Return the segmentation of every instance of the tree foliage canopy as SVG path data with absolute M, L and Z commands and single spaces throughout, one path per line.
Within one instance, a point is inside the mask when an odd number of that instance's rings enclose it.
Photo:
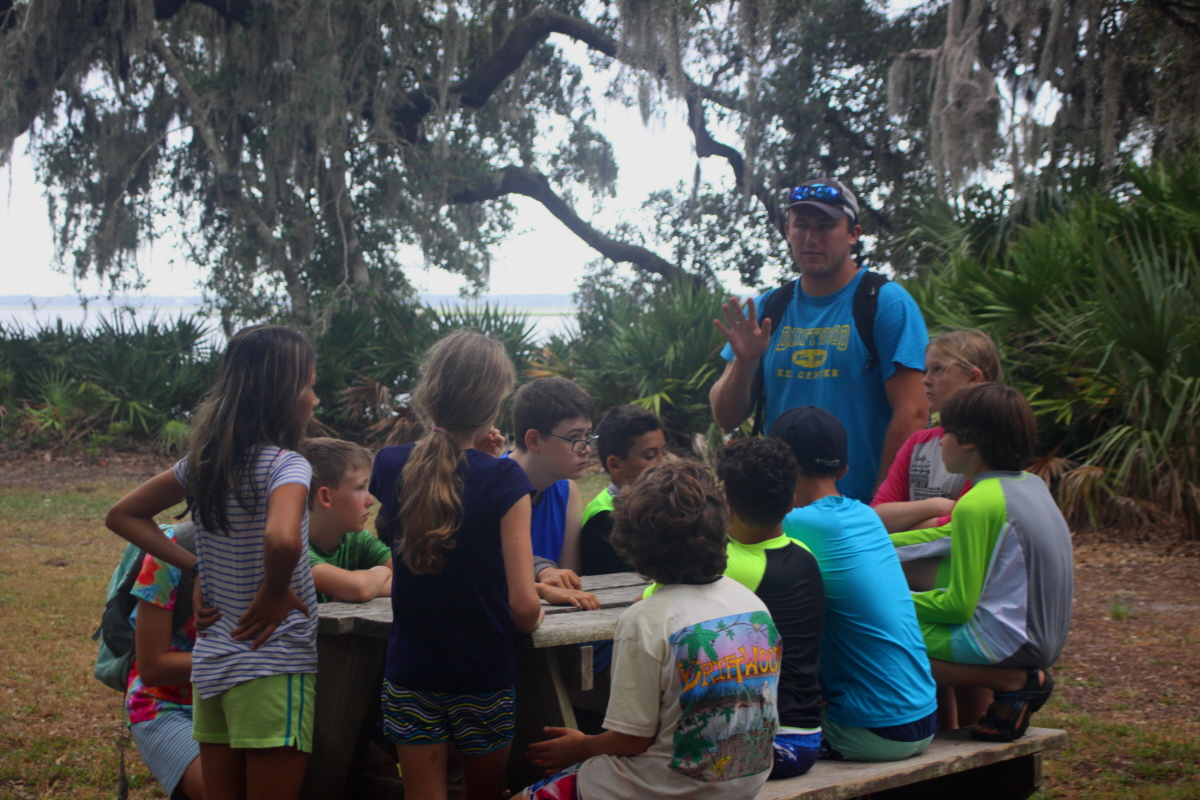
M 77 276 L 98 274 L 117 286 L 137 283 L 136 248 L 178 219 L 192 259 L 207 269 L 209 290 L 231 320 L 279 315 L 314 322 L 344 299 L 410 291 L 405 276 L 417 258 L 456 272 L 477 289 L 487 282 L 490 249 L 512 224 L 511 194 L 533 197 L 606 258 L 663 278 L 702 277 L 717 266 L 736 266 L 754 283 L 778 252 L 779 190 L 814 173 L 849 178 L 859 189 L 876 254 L 909 266 L 892 241 L 908 198 L 962 189 L 979 170 L 1007 157 L 1019 191 L 1036 176 L 1099 164 L 1110 171 L 1128 153 L 1184 147 L 1200 128 L 1200 85 L 1191 79 L 1200 63 L 1200 15 L 1194 3 L 1172 0 L 937 0 L 893 18 L 865 0 L 737 0 L 731 4 L 672 0 L 418 2 L 399 0 L 0 0 L 0 157 L 27 131 L 51 196 L 59 257 Z M 650 200 L 645 228 L 604 233 L 576 214 L 571 199 L 584 191 L 600 200 L 613 192 L 617 175 L 611 147 L 596 125 L 593 91 L 582 70 L 555 45 L 563 36 L 581 42 L 613 77 L 616 93 L 650 112 L 666 96 L 682 98 L 699 157 L 725 160 L 733 188 L 696 184 Z M 1059 110 L 1047 125 L 1032 111 L 1049 103 Z

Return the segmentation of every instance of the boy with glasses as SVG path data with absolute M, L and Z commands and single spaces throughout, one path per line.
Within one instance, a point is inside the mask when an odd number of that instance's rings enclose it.
M 538 379 L 521 387 L 514 393 L 512 409 L 516 448 L 508 455 L 523 467 L 535 489 L 531 525 L 537 582 L 573 589 L 579 589 L 580 534 L 583 505 L 576 481 L 587 467 L 589 449 L 595 438 L 592 434 L 592 419 L 595 414 L 594 403 L 584 390 L 572 381 L 559 377 Z

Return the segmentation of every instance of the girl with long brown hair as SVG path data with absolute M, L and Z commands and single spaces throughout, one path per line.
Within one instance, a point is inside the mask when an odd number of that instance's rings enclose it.
M 516 660 L 515 631 L 534 631 L 543 616 L 534 584 L 530 522 L 532 485 L 516 460 L 496 458 L 472 447 L 488 434 L 515 380 L 513 365 L 500 343 L 476 332 L 457 332 L 438 341 L 427 354 L 413 400 L 428 429 L 418 442 L 382 450 L 376 458 L 371 484 L 373 494 L 386 499 L 379 523 L 381 538 L 396 542 L 397 555 L 392 596 L 394 621 L 388 647 L 383 698 L 385 733 L 395 744 L 408 798 L 445 798 L 446 766 L 452 749 L 458 753 L 464 776 L 465 798 L 501 798 L 512 735 Z
M 219 614 L 192 651 L 193 735 L 199 747 L 204 792 L 206 797 L 291 798 L 298 796 L 311 746 L 316 666 L 316 597 L 308 561 L 307 495 L 312 469 L 297 450 L 318 401 L 313 389 L 316 377 L 314 348 L 300 332 L 281 326 L 261 325 L 240 330 L 229 342 L 216 379 L 194 416 L 187 456 L 169 469 L 144 483 L 113 505 L 105 521 L 112 531 L 174 567 L 192 572 L 207 604 Z M 153 517 L 185 500 L 195 522 L 197 554 L 193 555 L 160 532 Z

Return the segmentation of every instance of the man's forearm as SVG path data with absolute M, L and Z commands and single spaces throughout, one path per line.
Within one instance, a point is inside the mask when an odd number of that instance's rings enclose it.
M 710 400 L 714 421 L 722 430 L 728 431 L 738 427 L 749 417 L 754 410 L 751 395 L 753 379 L 758 366 L 758 360 L 753 363 L 736 358 L 727 365 L 726 370 L 710 391 Z

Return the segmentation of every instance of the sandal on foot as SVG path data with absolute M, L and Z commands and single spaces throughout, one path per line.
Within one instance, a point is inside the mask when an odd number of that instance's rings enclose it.
M 1028 729 L 1032 715 L 1041 709 L 1049 699 L 1054 689 L 1054 680 L 1049 672 L 1030 667 L 1026 684 L 1020 690 L 1007 692 L 995 692 L 993 698 L 994 702 L 979 723 L 993 729 L 989 731 L 983 731 L 977 726 L 972 729 L 971 737 L 978 740 L 998 742 L 1012 742 L 1022 737 Z M 1008 713 L 1003 717 L 996 714 L 995 703 L 1007 703 L 1010 707 Z M 1044 683 L 1039 680 L 1044 674 Z

